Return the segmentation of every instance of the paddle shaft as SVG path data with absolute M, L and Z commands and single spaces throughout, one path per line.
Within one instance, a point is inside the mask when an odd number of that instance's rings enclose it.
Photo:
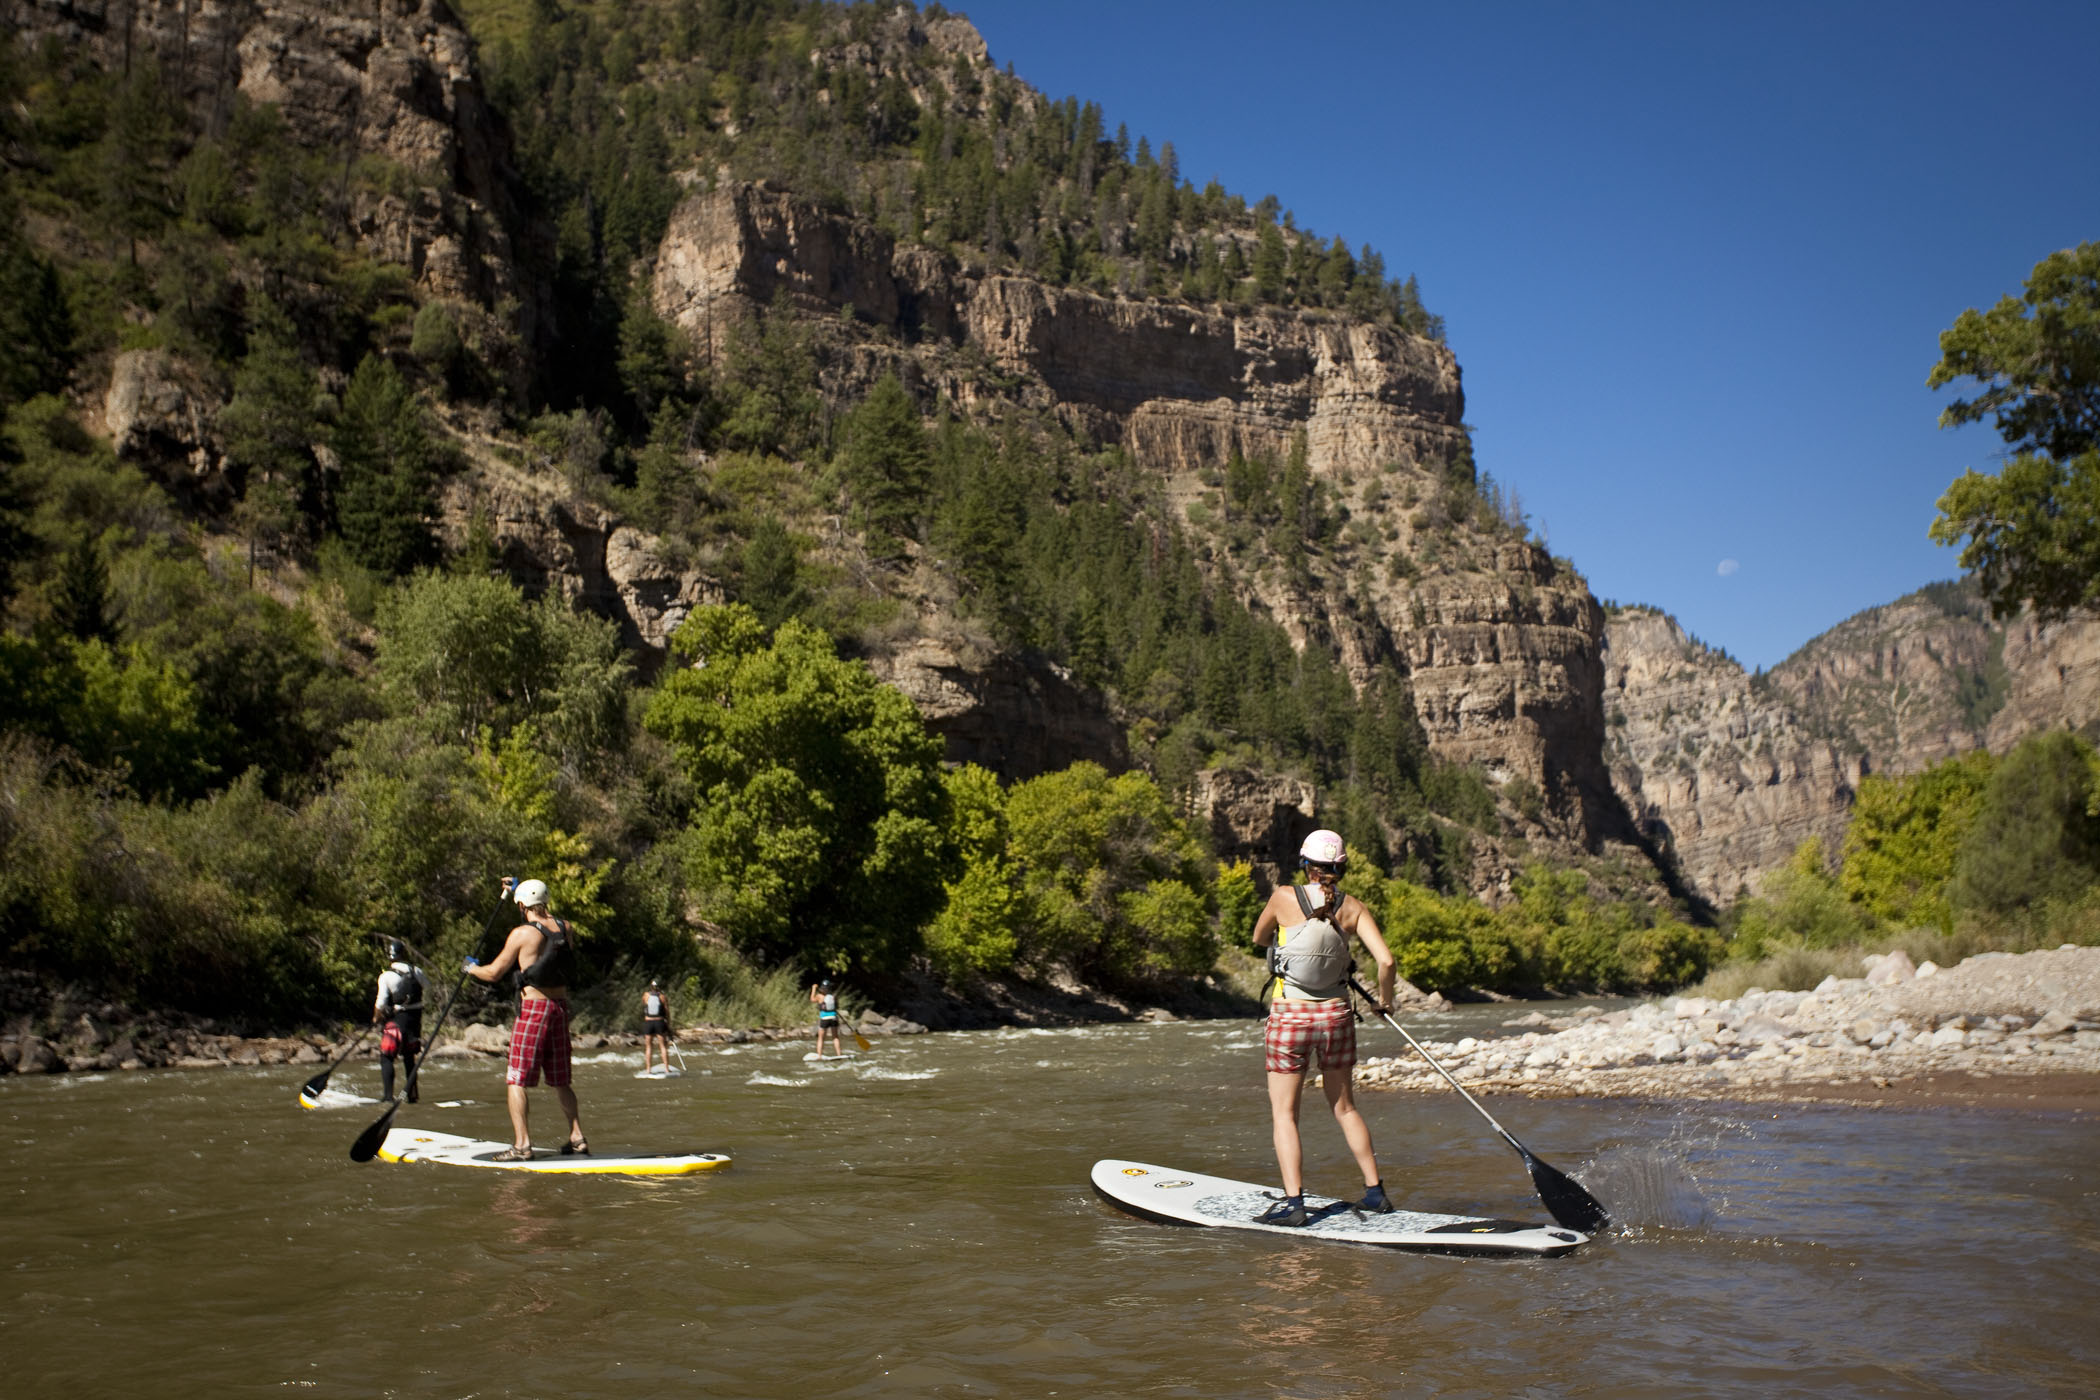
M 1483 1117 L 1491 1127 L 1528 1161 L 1532 1155 L 1451 1074 L 1426 1051 L 1404 1027 L 1386 1011 L 1352 975 L 1347 980 L 1349 986 L 1376 1010 L 1382 1020 L 1401 1035 L 1422 1059 L 1427 1063 Z

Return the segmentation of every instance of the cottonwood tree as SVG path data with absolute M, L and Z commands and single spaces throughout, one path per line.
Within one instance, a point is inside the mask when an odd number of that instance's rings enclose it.
M 1940 498 L 1930 537 L 1947 546 L 1966 540 L 1959 560 L 1975 573 L 1996 614 L 2008 614 L 2029 603 L 2044 621 L 2100 606 L 2100 243 L 2090 242 L 2052 254 L 2034 267 L 2022 297 L 2005 297 L 1988 311 L 1968 309 L 1940 339 L 1942 357 L 1927 379 L 1932 388 L 1971 378 L 1984 385 L 1981 394 L 1952 402 L 1941 414 L 1942 428 L 1990 419 L 2014 454 L 1997 475 L 1968 471 Z

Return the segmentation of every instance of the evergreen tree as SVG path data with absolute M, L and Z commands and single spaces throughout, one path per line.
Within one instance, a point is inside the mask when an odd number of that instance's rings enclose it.
M 345 544 L 359 564 L 386 578 L 398 577 L 434 560 L 436 551 L 431 521 L 435 513 L 437 450 L 420 404 L 393 364 L 375 355 L 364 357 L 346 388 L 332 437 L 340 475 L 336 498 L 336 521 Z
M 849 414 L 843 424 L 842 475 L 864 528 L 871 534 L 897 543 L 914 538 L 929 483 L 929 453 L 918 407 L 894 373 L 881 378 L 862 402 Z
M 82 642 L 115 643 L 117 631 L 109 614 L 109 575 L 100 542 L 91 534 L 83 532 L 66 555 L 56 582 L 51 604 L 53 621 L 62 632 Z

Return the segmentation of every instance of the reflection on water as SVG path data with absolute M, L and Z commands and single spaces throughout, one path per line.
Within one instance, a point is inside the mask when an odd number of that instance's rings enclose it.
M 674 1181 L 536 1176 L 346 1161 L 365 1113 L 306 1113 L 291 1101 L 297 1073 L 261 1070 L 0 1080 L 0 1131 L 14 1149 L 1 1200 L 0 1337 L 11 1395 L 213 1396 L 291 1389 L 349 1396 L 1041 1396 L 2084 1395 L 2100 1390 L 2100 1344 L 2087 1316 L 2100 1239 L 2100 1202 L 2089 1182 L 2100 1126 L 2066 1116 L 1491 1099 L 1509 1130 L 1603 1198 L 1627 1227 L 1562 1260 L 1461 1260 L 1154 1224 L 1109 1209 L 1086 1186 L 1096 1156 L 1125 1155 L 1263 1181 L 1273 1175 L 1257 1035 L 1245 1022 L 979 1033 L 894 1040 L 848 1062 L 803 1063 L 801 1043 L 690 1051 L 686 1078 L 638 1082 L 625 1055 L 579 1064 L 577 1085 L 598 1151 L 732 1151 L 732 1170 Z M 1364 1094 L 1391 1190 L 1419 1208 L 1543 1219 L 1520 1162 L 1456 1096 Z M 405 1124 L 507 1138 L 498 1065 L 433 1063 L 432 1094 L 480 1101 L 460 1110 L 404 1109 Z M 1324 1116 L 1306 1124 L 1308 1184 L 1330 1193 L 1355 1184 L 1345 1145 Z M 1438 1036 L 1494 1032 L 1506 1008 L 1462 1008 L 1424 1030 Z M 338 1086 L 369 1094 L 374 1075 L 353 1066 Z

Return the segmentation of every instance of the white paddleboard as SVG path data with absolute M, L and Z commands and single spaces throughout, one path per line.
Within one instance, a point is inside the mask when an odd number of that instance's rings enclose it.
M 821 1055 L 815 1052 L 808 1052 L 802 1057 L 805 1062 L 826 1062 L 850 1059 L 856 1057 L 850 1053 L 827 1055 Z
M 301 1107 L 308 1110 L 377 1106 L 381 1103 L 380 1099 L 337 1089 L 331 1086 L 327 1088 L 318 1096 L 310 1096 L 302 1090 L 298 1097 Z M 436 1102 L 434 1106 L 440 1108 L 457 1108 L 474 1105 L 474 1100 L 450 1100 Z
M 1104 1158 L 1092 1167 L 1092 1185 L 1099 1195 L 1127 1212 L 1168 1223 L 1246 1229 L 1288 1236 L 1438 1252 L 1554 1256 L 1570 1252 L 1588 1241 L 1588 1235 L 1550 1225 L 1402 1210 L 1380 1215 L 1357 1212 L 1352 1204 L 1308 1193 L 1304 1199 L 1309 1223 L 1300 1227 L 1260 1223 L 1256 1218 L 1281 1198 L 1278 1189 L 1131 1161 Z
M 660 1079 L 682 1077 L 683 1071 L 677 1068 L 672 1068 L 668 1070 L 658 1068 L 636 1072 L 633 1077 L 637 1079 Z
M 391 1128 L 377 1155 L 385 1161 L 400 1163 L 426 1162 L 478 1168 L 563 1174 L 614 1174 L 649 1176 L 684 1175 L 729 1167 L 731 1158 L 719 1153 L 673 1154 L 592 1155 L 563 1156 L 554 1148 L 539 1148 L 531 1161 L 498 1161 L 493 1158 L 508 1150 L 510 1144 L 418 1129 Z

